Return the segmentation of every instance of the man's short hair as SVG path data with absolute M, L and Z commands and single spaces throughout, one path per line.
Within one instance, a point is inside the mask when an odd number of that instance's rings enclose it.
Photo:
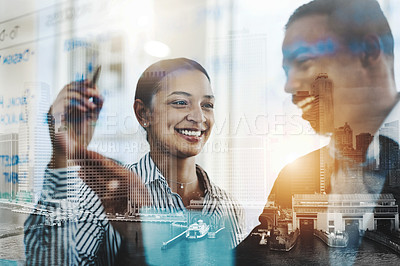
M 346 43 L 351 50 L 356 53 L 362 51 L 366 48 L 363 40 L 365 36 L 372 34 L 378 36 L 380 40 L 382 51 L 387 55 L 393 57 L 394 42 L 391 30 L 387 20 L 380 7 L 379 3 L 375 0 L 315 0 L 303 5 L 296 9 L 289 19 L 286 25 L 286 29 L 294 22 L 298 19 L 312 15 L 326 15 L 328 18 L 328 27 Z

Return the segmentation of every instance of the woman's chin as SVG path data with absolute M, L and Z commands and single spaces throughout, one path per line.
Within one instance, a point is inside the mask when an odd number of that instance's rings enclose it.
M 159 153 L 169 154 L 169 156 L 175 156 L 179 158 L 186 158 L 196 156 L 201 153 L 202 150 L 204 145 L 200 142 L 196 143 L 183 142 L 185 143 L 179 143 L 179 145 L 176 143 L 168 145 L 161 145 L 157 147 L 151 147 L 151 151 L 154 153 L 158 153 L 157 151 L 161 152 Z
M 178 157 L 183 158 L 193 157 L 198 155 L 198 153 L 199 155 L 202 149 L 202 147 L 200 148 L 195 148 L 180 150 L 177 152 Z

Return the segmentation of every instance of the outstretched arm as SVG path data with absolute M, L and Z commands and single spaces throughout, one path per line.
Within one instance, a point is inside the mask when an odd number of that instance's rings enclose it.
M 128 177 L 133 174 L 111 160 L 97 153 L 86 150 L 91 140 L 103 101 L 97 89 L 88 81 L 79 81 L 68 84 L 61 90 L 49 111 L 49 128 L 52 144 L 52 159 L 46 172 L 44 184 L 41 197 L 37 207 L 39 214 L 31 214 L 25 222 L 25 241 L 27 264 L 42 265 L 78 265 L 87 263 L 104 264 L 109 265 L 114 263 L 121 244 L 121 237 L 110 224 L 105 214 L 106 210 L 122 212 L 121 208 L 126 206 L 127 187 Z M 147 192 L 139 179 L 134 176 L 138 188 Z

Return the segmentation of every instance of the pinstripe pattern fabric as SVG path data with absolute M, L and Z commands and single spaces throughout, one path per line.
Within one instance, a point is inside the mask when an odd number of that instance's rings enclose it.
M 45 173 L 45 181 L 40 199 L 37 206 L 42 210 L 41 214 L 31 214 L 25 222 L 25 229 L 24 240 L 27 265 L 113 265 L 121 243 L 121 237 L 112 227 L 106 217 L 101 201 L 96 195 L 77 175 L 77 169 L 71 168 L 67 171 L 63 169 L 51 170 L 47 169 Z
M 64 169 L 51 170 L 47 169 L 45 173 L 45 181 L 40 199 L 37 207 L 42 210 L 41 214 L 31 214 L 25 222 L 25 229 L 24 240 L 27 265 L 111 265 L 115 262 L 121 243 L 121 236 L 110 224 L 106 217 L 101 201 L 97 196 L 78 176 L 78 168 L 70 168 L 68 172 Z M 232 231 L 230 247 L 235 247 L 243 238 L 244 219 L 242 207 L 222 189 L 210 182 L 207 173 L 197 165 L 196 170 L 199 178 L 203 182 L 205 189 L 205 196 L 203 202 L 202 214 L 226 221 L 226 226 Z M 185 212 L 186 209 L 180 196 L 172 192 L 163 176 L 152 160 L 148 153 L 136 164 L 127 165 L 126 167 L 140 176 L 150 193 L 152 201 L 152 208 L 157 211 L 170 213 Z M 134 190 L 130 189 L 130 193 L 134 193 Z
M 199 179 L 203 182 L 205 190 L 205 194 L 203 202 L 202 214 L 213 218 L 217 220 L 225 219 L 225 226 L 231 230 L 231 247 L 237 246 L 243 238 L 244 222 L 244 215 L 242 207 L 222 189 L 211 182 L 206 172 L 201 167 L 197 165 L 196 172 Z M 134 164 L 126 165 L 126 168 L 136 173 L 141 177 L 143 182 L 149 190 L 152 203 L 151 207 L 154 211 L 172 213 L 183 212 L 187 211 L 179 194 L 172 192 L 166 180 L 153 161 L 148 153 L 138 162 Z M 134 192 L 132 188 L 129 192 L 128 200 L 134 198 Z M 129 201 L 134 203 L 134 200 Z M 129 185 L 130 188 L 134 187 Z

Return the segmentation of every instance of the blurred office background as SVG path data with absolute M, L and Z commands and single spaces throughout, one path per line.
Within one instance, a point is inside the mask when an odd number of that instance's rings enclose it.
M 302 120 L 300 111 L 292 104 L 290 96 L 284 93 L 285 76 L 281 66 L 281 45 L 284 34 L 284 25 L 295 8 L 309 1 L 299 0 L 265 1 L 261 0 L 209 0 L 205 1 L 169 0 L 125 0 L 41 1 L 0 1 L 0 78 L 2 82 L 0 93 L 0 148 L 1 164 L 0 193 L 2 201 L 35 202 L 38 198 L 41 189 L 43 172 L 50 158 L 50 143 L 46 121 L 47 110 L 65 84 L 89 76 L 97 65 L 102 65 L 102 70 L 98 86 L 105 98 L 105 103 L 90 148 L 124 163 L 135 162 L 149 150 L 144 132 L 136 121 L 132 108 L 136 82 L 146 67 L 158 60 L 177 57 L 188 57 L 201 63 L 209 73 L 216 98 L 215 112 L 216 122 L 212 135 L 197 162 L 205 168 L 214 182 L 234 195 L 246 209 L 248 228 L 253 228 L 281 167 L 297 158 L 328 143 L 329 138 L 317 136 L 307 122 Z M 400 16 L 400 3 L 395 0 L 379 1 L 391 24 L 396 44 L 400 39 Z M 399 79 L 400 60 L 396 60 L 396 78 Z M 395 45 L 395 54 L 400 55 L 399 46 Z

